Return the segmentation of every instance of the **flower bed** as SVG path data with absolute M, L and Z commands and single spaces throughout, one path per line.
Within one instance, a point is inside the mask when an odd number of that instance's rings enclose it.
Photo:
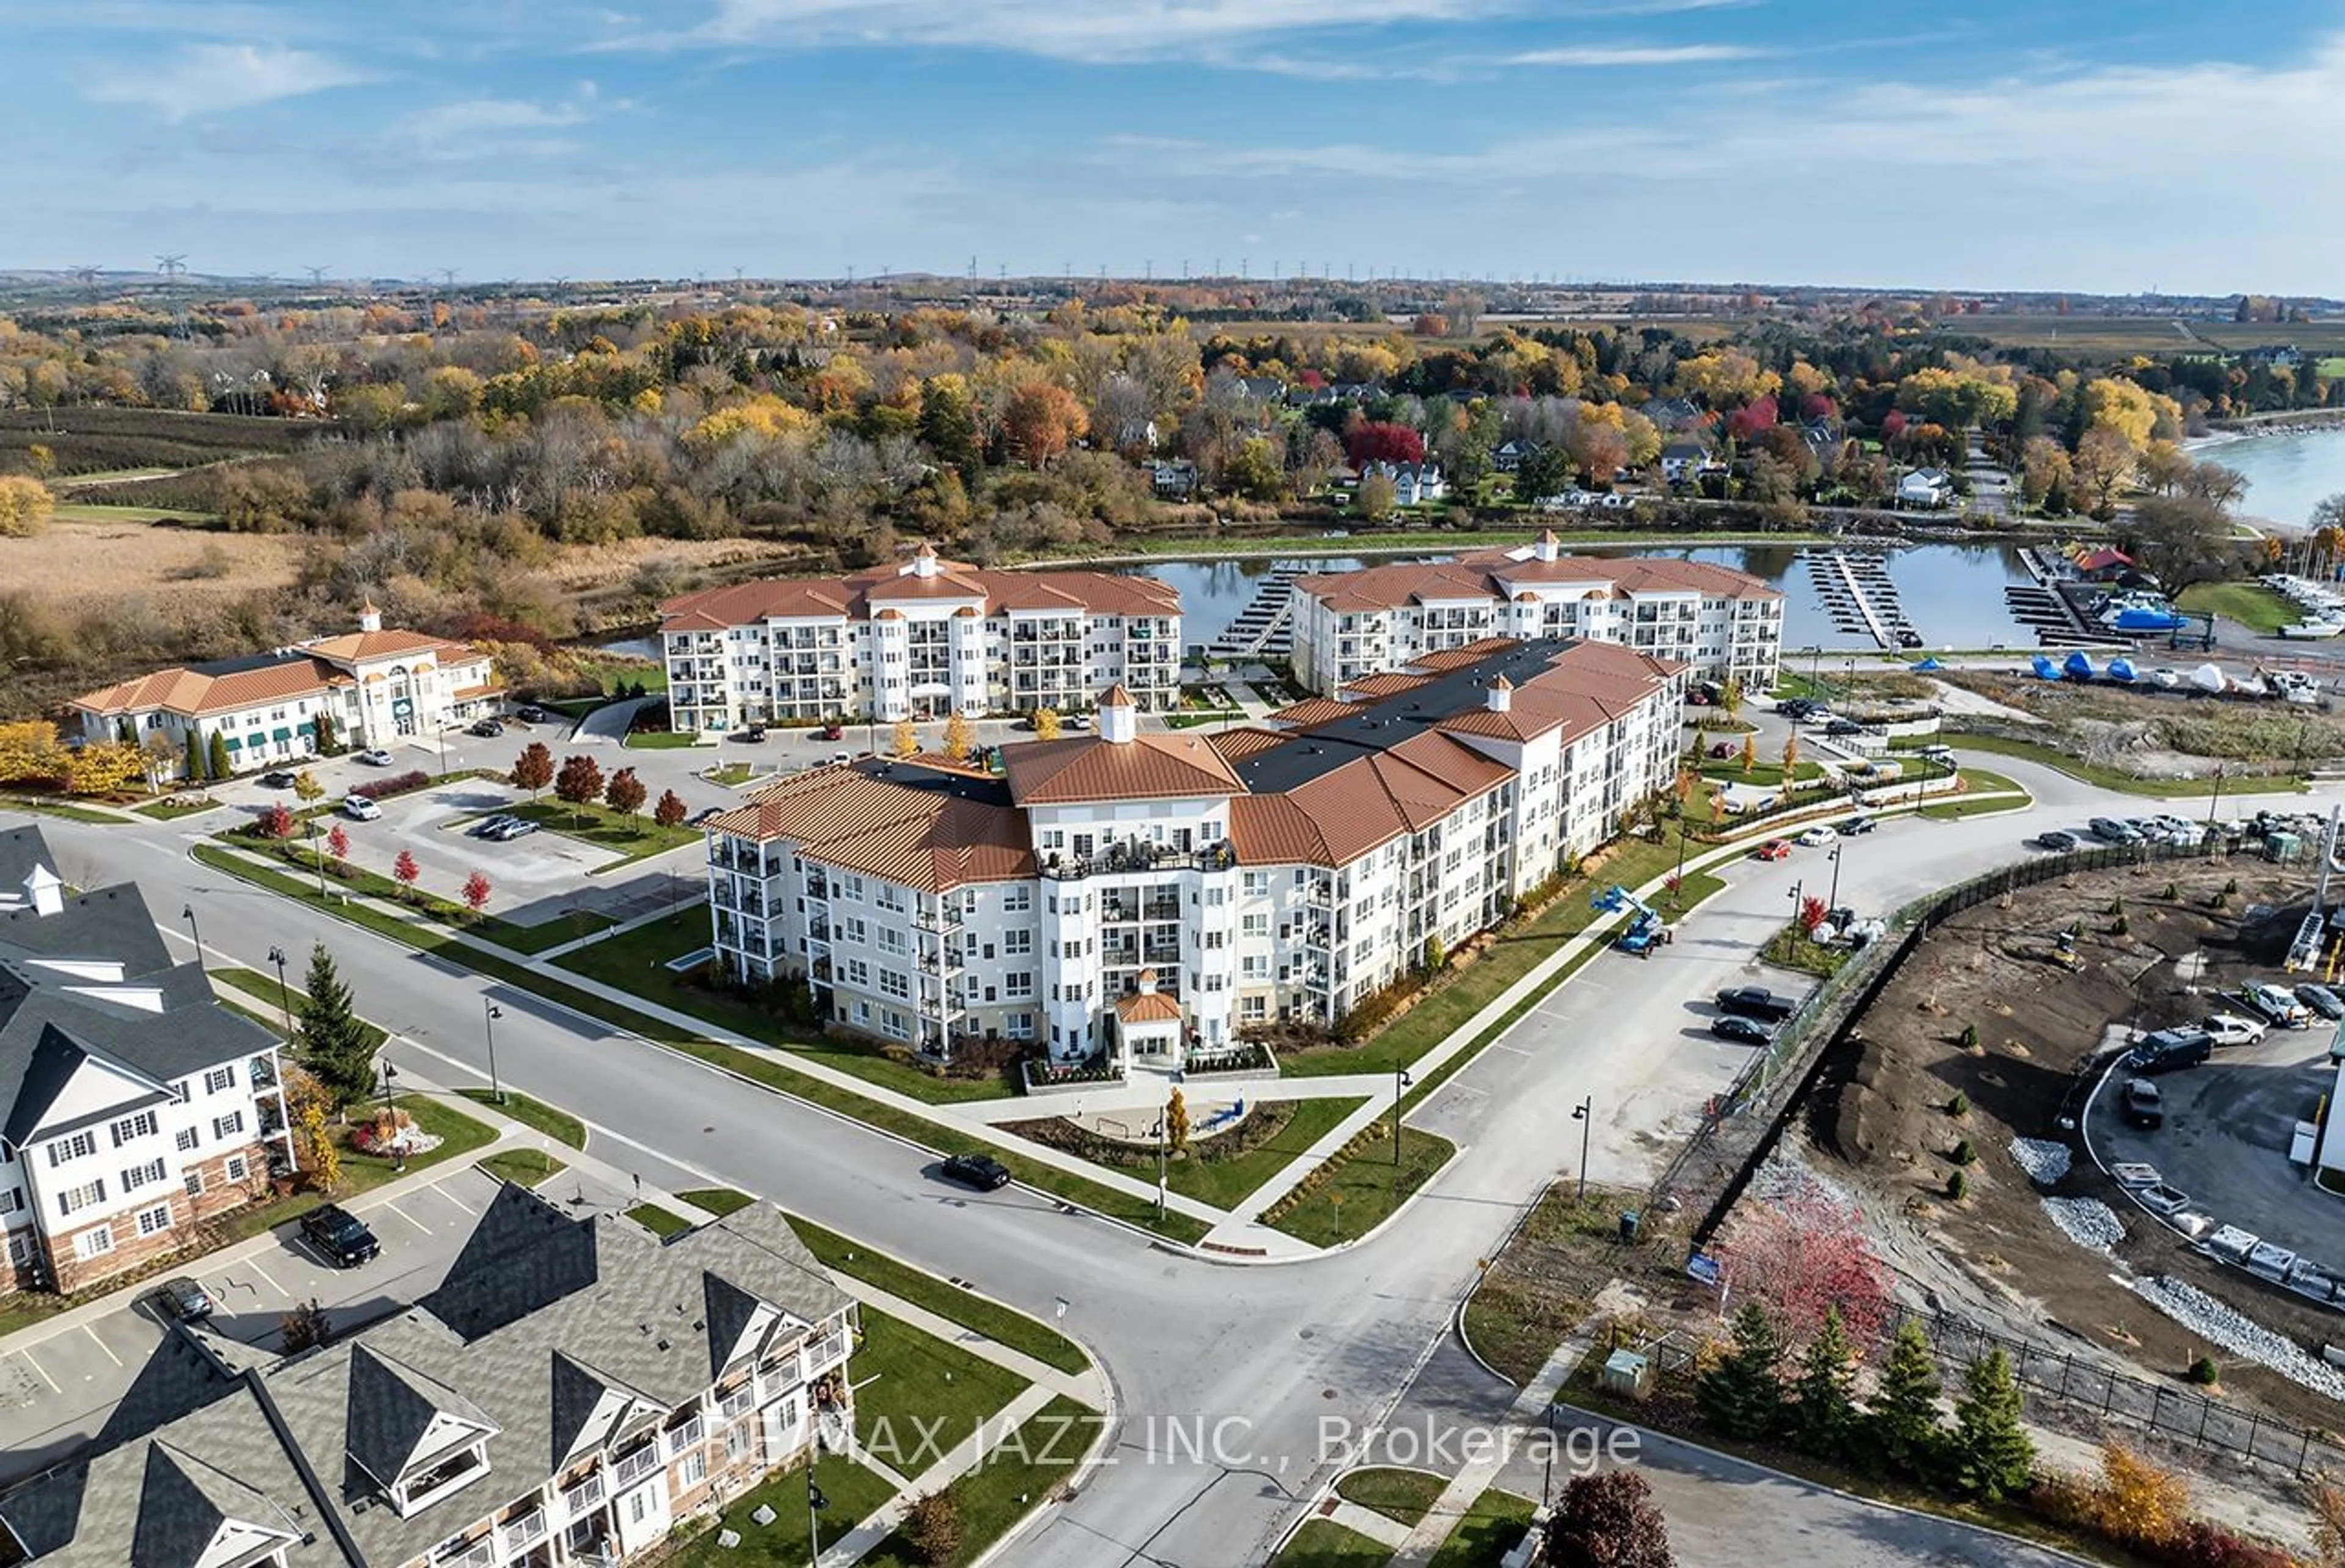
M 431 776 L 420 769 L 373 780 L 353 787 L 348 792 L 350 795 L 379 801 L 411 793 L 428 787 L 432 782 Z

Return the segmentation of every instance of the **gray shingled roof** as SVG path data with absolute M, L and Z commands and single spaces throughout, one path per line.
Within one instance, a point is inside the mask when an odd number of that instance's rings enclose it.
M 371 1478 L 388 1488 L 415 1464 L 436 1455 L 421 1452 L 424 1440 L 437 1417 L 444 1416 L 491 1432 L 495 1425 L 472 1401 L 432 1377 L 381 1353 L 362 1340 L 350 1346 L 346 1413 L 346 1452 Z
M 22 895 L 27 877 L 37 865 L 54 871 L 57 862 L 37 826 L 26 826 L 0 830 L 0 903 Z
M 298 1539 L 302 1533 L 284 1510 L 260 1492 L 197 1458 L 160 1441 L 146 1444 L 147 1461 L 130 1562 L 133 1568 L 197 1568 L 225 1525 L 234 1522 L 277 1539 L 264 1544 L 256 1541 L 246 1555 Z

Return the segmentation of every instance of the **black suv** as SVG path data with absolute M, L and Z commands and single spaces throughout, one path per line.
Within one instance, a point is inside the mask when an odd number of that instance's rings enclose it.
M 1775 994 L 1762 987 L 1745 986 L 1720 991 L 1714 997 L 1715 1005 L 1722 1013 L 1753 1018 L 1767 1022 L 1780 1022 L 1788 1018 L 1798 1006 L 1794 999 Z
M 1012 1179 L 1007 1168 L 992 1157 L 981 1154 L 964 1153 L 949 1157 L 942 1165 L 942 1172 L 948 1179 L 980 1190 L 990 1191 L 998 1189 L 1009 1184 Z
M 368 1226 L 337 1204 L 326 1204 L 303 1216 L 299 1222 L 302 1235 L 339 1267 L 349 1268 L 371 1259 L 379 1254 L 379 1241 Z
M 2133 1078 L 2127 1083 L 2122 1093 L 2121 1108 L 2123 1118 L 2127 1124 L 2137 1128 L 2150 1129 L 2162 1127 L 2163 1112 L 2162 1093 L 2157 1085 L 2144 1078 Z
M 297 783 L 297 775 L 290 771 L 278 770 L 267 773 L 260 776 L 259 782 L 263 787 L 276 790 L 293 789 Z

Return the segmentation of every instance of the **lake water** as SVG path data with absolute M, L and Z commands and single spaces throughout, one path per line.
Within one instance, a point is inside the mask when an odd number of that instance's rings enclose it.
M 2292 527 L 2306 525 L 2317 503 L 2329 496 L 2345 491 L 2345 426 L 2209 442 L 2193 449 L 2194 454 L 2237 470 L 2249 481 L 2249 488 L 2238 510 L 2249 516 Z
M 2034 633 L 2009 616 L 2003 587 L 2031 581 L 2010 544 L 1931 543 L 1883 550 L 1905 613 L 1929 647 L 1936 648 L 2034 647 Z M 1831 622 L 1798 545 L 1735 545 L 1670 549 L 1577 546 L 1574 551 L 1594 555 L 1645 554 L 1671 556 L 1721 565 L 1755 575 L 1786 595 L 1784 647 L 1878 651 L 1871 638 L 1842 632 Z M 1183 595 L 1184 644 L 1209 643 L 1244 610 L 1266 573 L 1282 563 L 1304 571 L 1344 571 L 1363 564 L 1355 561 L 1273 562 L 1273 560 L 1162 561 L 1127 572 L 1159 578 Z

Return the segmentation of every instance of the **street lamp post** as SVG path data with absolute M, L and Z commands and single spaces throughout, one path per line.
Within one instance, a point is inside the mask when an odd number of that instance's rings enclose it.
M 501 1008 L 492 1002 L 484 999 L 484 1029 L 492 1099 L 499 1105 L 505 1104 L 497 1070 L 494 1046 L 493 1023 L 503 1016 Z
M 1578 1174 L 1576 1202 L 1584 1204 L 1586 1189 L 1590 1130 L 1592 1126 L 1592 1096 L 1588 1096 L 1573 1108 L 1572 1118 L 1582 1125 L 1582 1148 Z
M 200 969 L 203 963 L 203 946 L 196 913 L 190 901 L 183 905 L 182 916 L 189 926 L 196 951 L 196 958 Z
M 1828 910 L 1838 908 L 1837 891 L 1844 840 L 1842 844 L 1837 844 L 1830 852 L 1828 857 L 1832 868 L 1830 893 L 1828 899 Z
M 2210 828 L 2217 824 L 2219 814 L 2219 804 L 2226 774 L 2225 767 L 2218 764 L 2214 772 L 2214 784 L 2208 822 Z
M 820 1553 L 818 1525 L 820 1512 L 827 1508 L 827 1500 L 816 1482 L 816 1461 L 824 1447 L 818 1436 L 817 1442 L 809 1452 L 807 1473 L 807 1497 L 809 1514 L 810 1553 L 809 1563 L 818 1568 Z
M 284 1016 L 286 1033 L 289 1040 L 293 1031 L 289 1005 L 289 988 L 287 979 L 287 956 L 281 946 L 272 945 L 268 953 L 268 960 L 276 966 L 280 985 L 280 1002 Z
M 1403 1091 L 1413 1083 L 1413 1078 L 1405 1067 L 1396 1067 L 1395 1070 L 1395 1094 L 1393 1105 L 1393 1118 L 1394 1164 L 1396 1168 L 1401 1163 L 1401 1118 Z
M 1165 1219 L 1167 1204 L 1167 1157 L 1168 1117 L 1161 1113 L 1155 1127 L 1158 1157 L 1157 1212 L 1160 1224 Z
M 381 1083 L 387 1135 L 391 1138 L 395 1153 L 395 1169 L 404 1171 L 404 1145 L 399 1140 L 395 1118 L 395 1085 L 397 1074 L 395 1066 L 386 1059 L 382 1064 Z

